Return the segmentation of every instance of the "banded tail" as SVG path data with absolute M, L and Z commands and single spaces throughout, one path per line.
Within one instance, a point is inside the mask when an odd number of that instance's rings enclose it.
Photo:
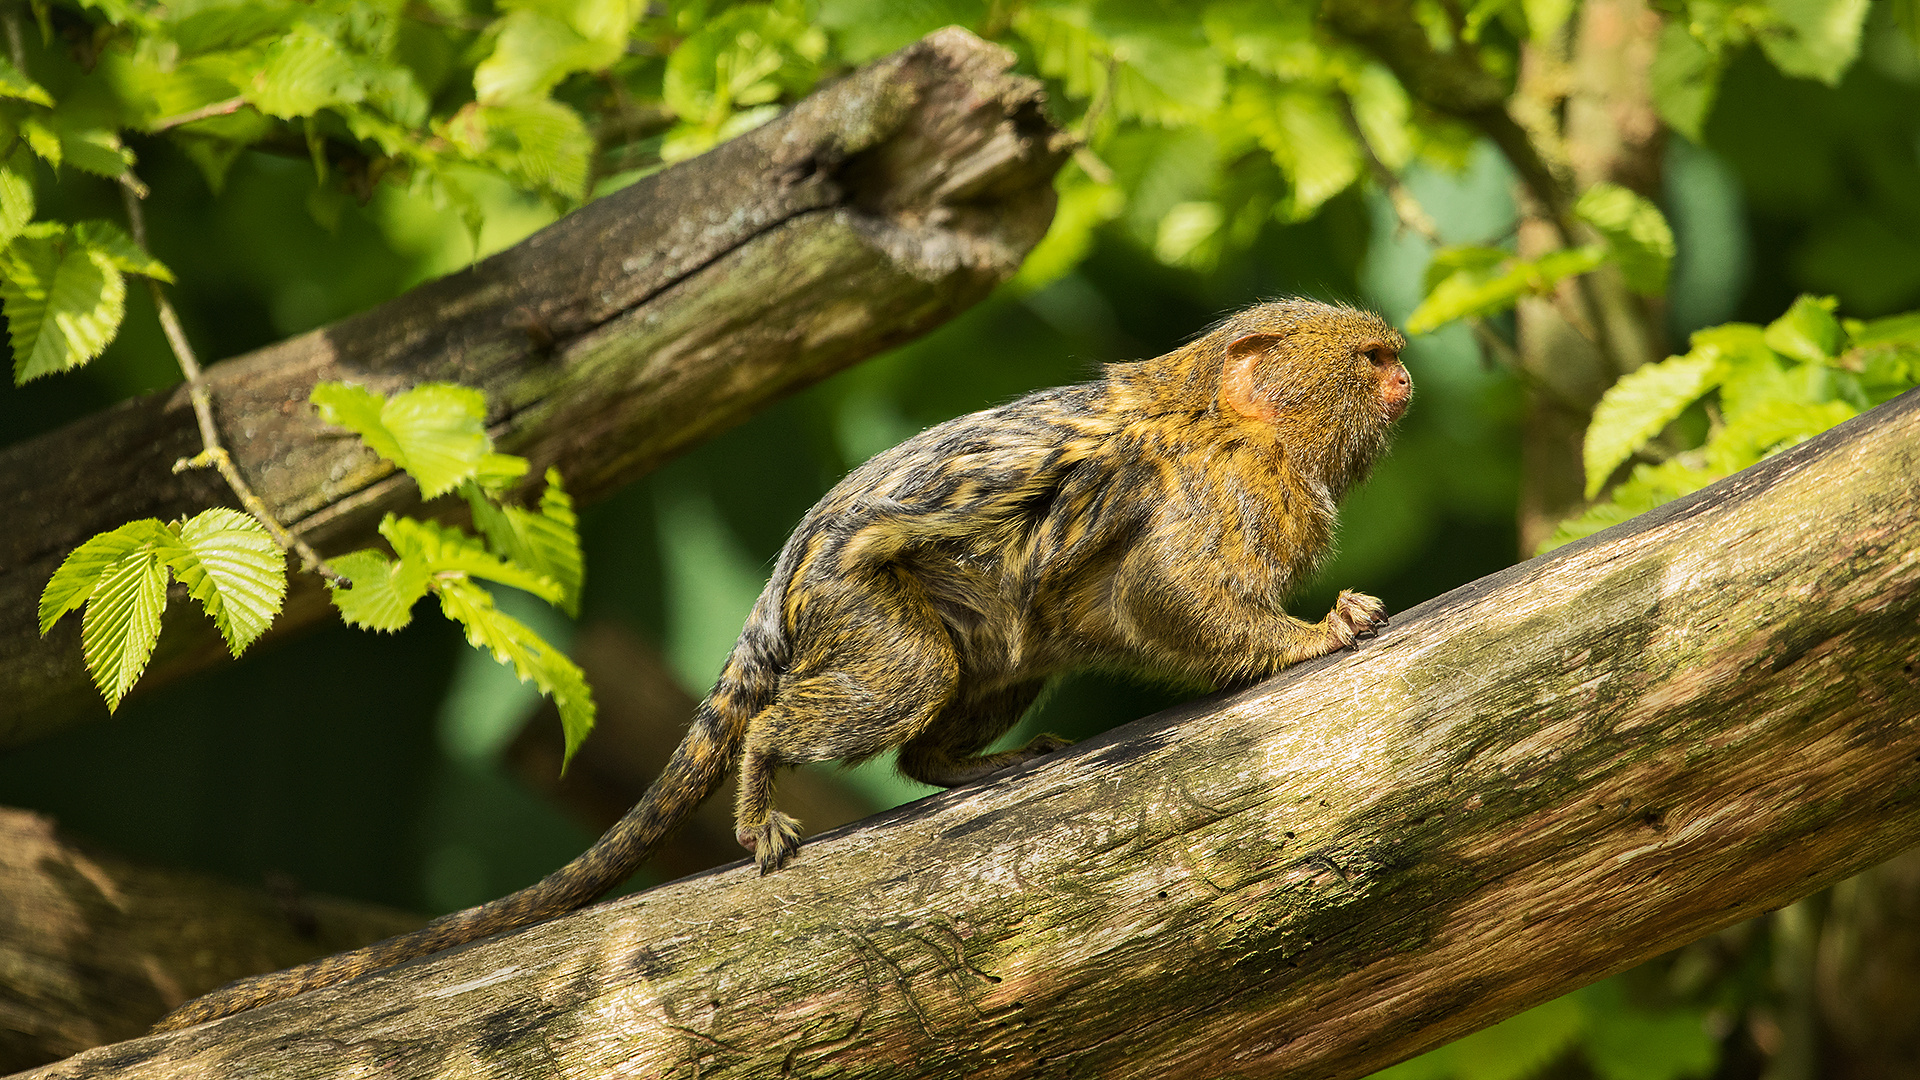
M 155 1023 L 154 1032 L 177 1030 L 337 983 L 491 935 L 545 921 L 587 905 L 630 877 L 660 842 L 686 820 L 702 800 L 714 791 L 739 753 L 748 721 L 768 696 L 753 680 L 736 679 L 736 656 L 712 695 L 698 707 L 689 731 L 664 770 L 640 801 L 584 853 L 537 883 L 498 900 L 440 917 L 418 930 L 286 970 L 238 980 L 184 1004 Z M 743 667 L 759 668 L 750 654 Z

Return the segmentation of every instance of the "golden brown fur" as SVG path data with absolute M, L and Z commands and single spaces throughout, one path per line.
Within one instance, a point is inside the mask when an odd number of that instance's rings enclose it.
M 797 525 L 720 676 L 667 769 L 638 805 L 581 857 L 526 890 L 363 949 L 231 985 L 171 1013 L 158 1029 L 184 1027 L 582 907 L 620 882 L 739 763 L 738 836 L 766 872 L 778 868 L 797 846 L 798 824 L 772 807 L 776 770 L 809 761 L 860 761 L 897 748 L 902 772 L 932 785 L 955 786 L 1066 745 L 1050 735 L 1000 755 L 979 752 L 1013 725 L 1052 676 L 1092 666 L 1147 670 L 1215 686 L 1242 684 L 1353 643 L 1386 621 L 1379 601 L 1350 591 L 1316 624 L 1288 616 L 1281 603 L 1330 549 L 1338 499 L 1365 476 L 1411 396 L 1398 334 L 1371 313 L 1294 299 L 1242 311 L 1191 344 L 1154 360 L 1111 365 L 1101 381 L 1044 391 L 937 426 L 865 463 L 830 491 Z

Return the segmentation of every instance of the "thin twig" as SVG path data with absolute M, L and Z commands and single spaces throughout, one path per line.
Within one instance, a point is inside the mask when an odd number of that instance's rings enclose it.
M 255 494 L 223 446 L 212 416 L 211 396 L 193 350 L 173 308 L 156 278 L 146 277 L 163 332 L 188 383 L 188 389 L 203 444 L 202 453 L 176 462 L 172 469 L 176 474 L 190 468 L 214 467 L 250 515 L 260 521 L 283 551 L 293 551 L 302 559 L 304 567 L 339 587 L 350 588 L 352 583 L 329 567 L 318 552 L 279 522 L 265 503 Z M 147 249 L 144 218 L 138 195 L 141 186 L 129 176 L 121 184 L 132 238 L 143 251 Z
M 157 133 L 175 127 L 205 119 L 232 114 L 245 106 L 247 101 L 242 97 L 235 97 L 206 105 L 193 110 L 156 120 L 148 128 L 149 133 Z

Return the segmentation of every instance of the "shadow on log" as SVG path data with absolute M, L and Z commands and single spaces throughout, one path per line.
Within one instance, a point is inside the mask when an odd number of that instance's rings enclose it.
M 601 1076 L 1358 1077 L 1840 879 L 1920 843 L 1920 390 L 1676 503 L 1417 607 L 1361 650 L 1302 664 L 1257 687 L 1144 719 L 992 781 L 933 797 L 806 843 L 791 866 L 764 878 L 739 865 L 197 1028 L 95 1049 L 30 1075 L 42 1080 L 197 1075 Z
M 434 379 L 483 389 L 500 449 L 532 459 L 531 479 L 557 464 L 574 496 L 588 503 L 786 394 L 941 324 L 1008 278 L 1047 229 L 1055 205 L 1051 181 L 1068 145 L 1042 114 L 1039 83 L 1007 73 L 1013 55 L 951 27 L 822 89 L 764 127 L 586 206 L 509 250 L 355 317 L 208 369 L 221 434 L 255 489 L 279 517 L 327 555 L 370 544 L 383 513 L 418 511 L 418 489 L 351 436 L 322 426 L 306 399 L 316 380 L 348 380 L 386 393 Z M 106 715 L 82 668 L 78 619 L 65 619 L 43 643 L 34 620 L 38 594 L 64 556 L 91 535 L 137 518 L 182 516 L 232 499 L 210 470 L 171 475 L 171 464 L 200 450 L 186 391 L 180 386 L 0 452 L 0 665 L 0 746 L 16 744 L 81 717 Z M 177 604 L 139 690 L 225 657 L 211 622 Z M 312 575 L 296 575 L 277 634 L 332 616 L 323 589 Z

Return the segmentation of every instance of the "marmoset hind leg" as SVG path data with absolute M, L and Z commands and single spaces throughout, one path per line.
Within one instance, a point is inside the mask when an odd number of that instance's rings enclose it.
M 1043 680 L 1013 686 L 976 697 L 963 696 L 952 701 L 924 730 L 900 748 L 899 770 L 910 778 L 933 786 L 953 787 L 979 779 L 1071 745 L 1069 741 L 1050 734 L 1039 735 L 1018 749 L 983 755 L 980 751 L 1015 725 L 1042 691 Z
M 763 873 L 779 868 L 797 844 L 800 823 L 772 807 L 776 770 L 809 762 L 841 760 L 856 763 L 911 741 L 936 718 L 954 697 L 959 666 L 947 630 L 916 585 L 883 573 L 875 580 L 833 598 L 833 610 L 812 613 L 809 620 L 825 640 L 808 640 L 804 633 L 796 640 L 795 659 L 768 708 L 750 720 L 740 763 L 736 815 L 737 839 L 753 853 Z

